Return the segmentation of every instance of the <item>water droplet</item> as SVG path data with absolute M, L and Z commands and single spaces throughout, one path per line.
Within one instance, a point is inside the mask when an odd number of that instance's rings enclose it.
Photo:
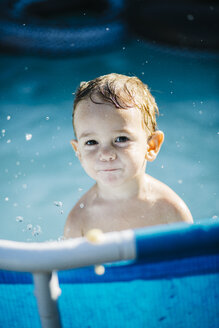
M 78 190 L 80 192 L 84 191 L 82 190 L 84 189 L 79 187 Z
M 47 122 L 50 118 L 48 115 L 46 118 Z
M 212 219 L 217 219 L 218 217 L 219 216 L 216 215 L 212 216 Z
M 19 166 L 20 164 L 19 160 L 18 162 L 17 160 L 16 165 Z
M 27 141 L 31 140 L 32 138 L 32 134 L 30 134 L 26 133 L 25 137 Z
M 27 224 L 27 227 L 26 225 L 27 230 L 30 230 L 28 231 L 32 230 L 33 227 L 32 224 Z
M 184 183 L 183 182 L 183 180 L 179 179 L 178 182 L 180 184 Z
M 7 142 L 7 144 L 10 144 L 11 143 L 11 139 L 8 139 Z
M 5 201 L 9 201 L 9 198 L 7 197 L 5 197 Z
M 105 267 L 102 265 L 96 265 L 94 268 L 95 273 L 98 275 L 103 275 L 105 272 Z
M 161 165 L 162 170 L 164 167 L 164 165 Z
M 124 50 L 127 48 L 125 47 L 121 48 Z
M 55 206 L 59 208 L 59 213 L 62 214 L 64 213 L 63 208 L 62 210 L 63 204 L 61 201 L 55 201 L 53 202 Z
M 60 201 L 54 201 L 54 205 L 58 207 L 62 207 L 63 205 L 64 204 Z
M 6 130 L 4 129 L 2 129 L 2 136 L 6 136 L 5 135 Z
M 106 30 L 107 31 L 111 30 L 107 27 Z
M 7 117 L 7 120 L 10 120 L 11 118 L 11 116 L 9 114 Z
M 23 189 L 27 189 L 27 184 L 23 184 L 22 187 Z
M 84 204 L 83 203 L 79 203 L 81 204 L 79 205 L 81 209 L 84 208 Z
M 16 222 L 19 222 L 20 223 L 24 221 L 24 218 L 21 216 L 17 216 L 16 218 Z
M 33 236 L 37 236 L 42 233 L 42 230 L 40 226 L 38 225 L 36 225 L 33 229 L 32 234 Z
M 194 20 L 194 16 L 192 14 L 188 14 L 187 17 L 187 18 L 189 21 L 193 21 Z

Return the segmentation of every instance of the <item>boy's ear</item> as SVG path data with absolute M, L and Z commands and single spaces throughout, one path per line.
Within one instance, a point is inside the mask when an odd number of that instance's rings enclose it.
M 72 141 L 70 142 L 75 152 L 76 156 L 80 159 L 80 154 L 78 148 L 78 141 L 76 139 L 72 139 L 74 140 L 70 140 Z
M 164 133 L 161 131 L 155 131 L 149 139 L 148 141 L 147 150 L 145 157 L 147 161 L 154 161 L 156 158 L 159 152 L 161 147 L 164 140 Z

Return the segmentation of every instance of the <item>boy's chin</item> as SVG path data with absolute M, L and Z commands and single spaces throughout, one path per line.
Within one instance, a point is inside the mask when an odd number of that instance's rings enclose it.
M 123 182 L 123 179 L 119 173 L 122 173 L 120 172 L 116 172 L 110 173 L 102 172 L 98 174 L 98 178 L 96 179 L 97 183 L 99 182 L 101 184 L 107 186 L 115 186 L 115 187 L 119 185 Z

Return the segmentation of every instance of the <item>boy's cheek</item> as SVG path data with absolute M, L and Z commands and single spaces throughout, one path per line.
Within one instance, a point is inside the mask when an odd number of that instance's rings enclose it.
M 81 156 L 80 161 L 82 166 L 85 170 L 86 171 L 90 169 L 90 168 L 94 166 L 94 160 L 93 156 L 85 154 L 81 154 Z

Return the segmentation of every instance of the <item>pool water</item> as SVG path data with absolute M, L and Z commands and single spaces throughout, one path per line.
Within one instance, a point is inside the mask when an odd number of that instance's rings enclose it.
M 71 148 L 70 141 L 73 136 L 71 121 L 73 98 L 72 94 L 81 81 L 86 81 L 101 75 L 113 72 L 137 76 L 148 84 L 157 101 L 160 112 L 158 127 L 165 132 L 165 142 L 155 162 L 148 164 L 146 172 L 167 184 L 179 194 L 188 205 L 196 222 L 204 218 L 215 219 L 219 213 L 218 190 L 218 172 L 219 108 L 219 66 L 216 56 L 200 56 L 196 53 L 174 52 L 169 49 L 157 48 L 139 40 L 126 44 L 121 44 L 112 52 L 66 59 L 52 59 L 22 56 L 9 56 L 1 55 L 0 60 L 0 173 L 0 238 L 21 241 L 38 241 L 55 240 L 61 238 L 67 214 L 75 203 L 94 182 L 83 171 Z

